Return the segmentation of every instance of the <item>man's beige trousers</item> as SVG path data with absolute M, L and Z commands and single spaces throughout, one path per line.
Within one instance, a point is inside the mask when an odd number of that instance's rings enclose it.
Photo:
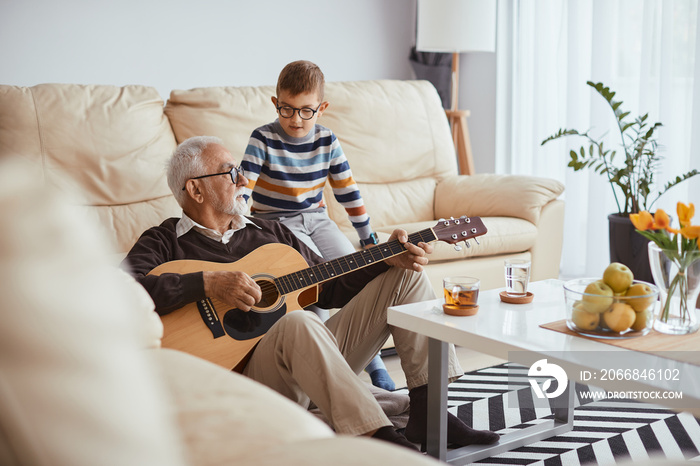
M 360 435 L 391 424 L 363 381 L 357 376 L 380 349 L 391 334 L 410 389 L 428 383 L 428 337 L 388 325 L 386 309 L 391 306 L 435 299 L 431 285 L 424 274 L 393 267 L 373 280 L 344 307 L 324 323 L 312 312 L 300 311 L 290 312 L 277 322 L 260 341 L 244 371 L 245 375 L 266 385 L 307 408 L 311 400 L 329 420 L 336 432 L 343 434 Z M 450 344 L 448 375 L 451 381 L 461 376 L 463 372 L 456 358 L 454 349 Z

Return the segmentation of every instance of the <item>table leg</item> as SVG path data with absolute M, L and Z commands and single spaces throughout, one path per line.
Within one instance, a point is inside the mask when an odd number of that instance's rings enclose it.
M 490 445 L 474 445 L 447 451 L 447 401 L 448 343 L 429 337 L 429 365 L 427 431 L 426 448 L 427 454 L 441 461 L 453 464 L 465 464 L 475 462 L 532 443 L 573 430 L 574 410 L 575 382 L 570 380 L 566 393 L 566 406 L 553 409 L 554 418 L 521 430 L 502 435 L 497 443 Z
M 448 343 L 431 338 L 429 338 L 429 347 L 428 400 L 426 453 L 444 462 L 447 458 L 447 397 Z

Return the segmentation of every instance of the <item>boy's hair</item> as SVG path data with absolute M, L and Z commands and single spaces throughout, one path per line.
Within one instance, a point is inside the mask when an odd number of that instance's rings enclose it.
M 323 100 L 324 96 L 324 86 L 325 82 L 323 73 L 317 65 L 309 61 L 303 60 L 299 60 L 286 65 L 280 73 L 277 84 L 276 91 L 278 97 L 282 90 L 287 91 L 293 96 L 309 92 L 318 92 L 320 99 Z

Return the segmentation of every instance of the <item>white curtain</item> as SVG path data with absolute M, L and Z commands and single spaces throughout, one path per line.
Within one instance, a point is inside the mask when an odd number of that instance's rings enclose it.
M 602 82 L 616 92 L 615 100 L 623 100 L 623 108 L 633 117 L 649 113 L 649 122 L 662 122 L 658 137 L 663 158 L 652 193 L 658 192 L 667 182 L 692 169 L 700 169 L 700 38 L 696 31 L 700 12 L 696 0 L 500 0 L 498 14 L 496 172 L 552 177 L 565 183 L 565 225 L 561 277 L 566 278 L 581 276 L 600 276 L 609 261 L 607 215 L 618 210 L 607 178 L 588 170 L 576 172 L 567 166 L 571 149 L 578 150 L 584 141 L 580 138 L 569 137 L 540 146 L 541 142 L 561 128 L 571 128 L 599 135 L 609 131 L 605 144 L 619 149 L 619 137 L 612 112 L 603 98 L 587 85 L 585 81 Z M 665 193 L 652 209 L 662 208 L 675 216 L 676 201 L 694 202 L 698 211 L 694 224 L 700 223 L 700 176 L 696 176 Z

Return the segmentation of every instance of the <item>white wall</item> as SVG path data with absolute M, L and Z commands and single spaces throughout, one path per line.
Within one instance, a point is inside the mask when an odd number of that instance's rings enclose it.
M 476 53 L 465 53 L 460 56 L 460 108 L 470 110 L 471 114 L 468 120 L 468 125 L 471 139 L 475 170 L 478 173 L 495 173 L 495 148 L 496 108 L 496 80 L 497 62 L 495 53 L 478 52 Z
M 171 89 L 226 85 L 240 86 L 274 84 L 281 68 L 290 61 L 303 58 L 316 62 L 323 70 L 327 81 L 379 79 L 413 79 L 408 57 L 415 35 L 415 0 L 198 0 L 122 0 L 117 2 L 88 0 L 0 0 L 0 83 L 27 86 L 48 82 L 92 84 L 143 84 L 155 87 L 166 100 Z M 477 172 L 493 171 L 495 113 L 495 54 L 464 54 L 461 63 L 460 108 L 471 109 L 470 128 Z

